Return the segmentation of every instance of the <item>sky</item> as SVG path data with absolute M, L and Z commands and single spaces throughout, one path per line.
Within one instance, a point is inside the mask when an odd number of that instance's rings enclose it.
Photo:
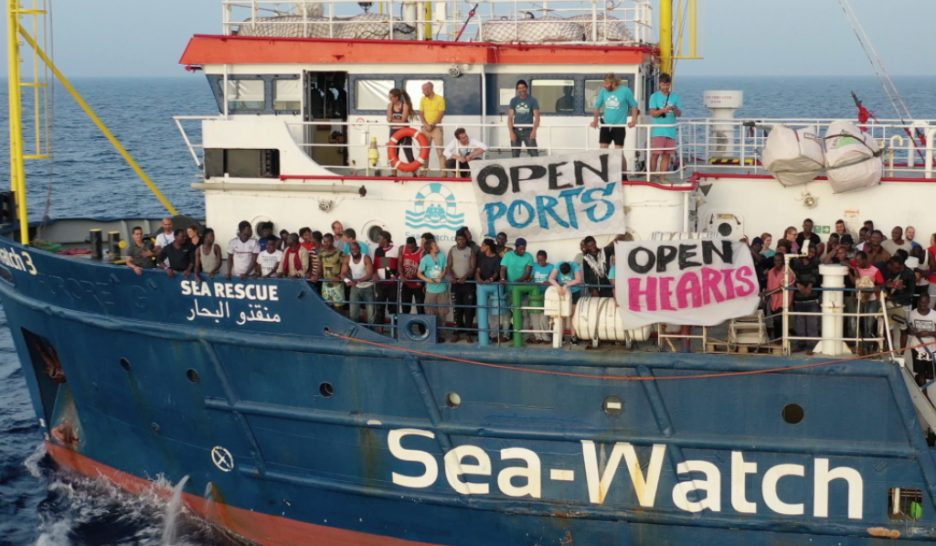
M 717 76 L 873 75 L 870 65 L 836 0 L 698 0 L 700 17 L 699 49 L 705 61 L 680 61 L 677 70 L 684 75 Z M 70 77 L 160 77 L 183 76 L 184 72 L 177 62 L 189 38 L 196 33 L 219 34 L 221 23 L 220 0 L 49 0 L 54 4 L 54 60 Z M 871 39 L 892 75 L 936 75 L 936 57 L 929 52 L 929 33 L 936 18 L 936 0 L 850 0 Z M 5 56 L 1 56 L 0 67 L 6 73 Z

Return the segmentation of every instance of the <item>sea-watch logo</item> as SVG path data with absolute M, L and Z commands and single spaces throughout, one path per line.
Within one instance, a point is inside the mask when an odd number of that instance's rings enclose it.
M 411 229 L 443 229 L 456 230 L 464 225 L 464 214 L 458 212 L 457 200 L 453 192 L 441 183 L 430 183 L 419 190 L 414 199 L 412 210 L 406 210 L 406 226 Z

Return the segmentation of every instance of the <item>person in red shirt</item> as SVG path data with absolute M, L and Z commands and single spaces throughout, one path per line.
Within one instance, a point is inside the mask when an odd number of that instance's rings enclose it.
M 423 304 L 425 300 L 424 284 L 418 280 L 417 274 L 420 262 L 424 254 L 424 249 L 417 245 L 415 237 L 406 238 L 406 244 L 399 250 L 397 275 L 408 282 L 403 282 L 401 289 L 400 312 L 408 315 L 412 309 L 411 302 L 416 301 L 418 314 L 426 314 Z
M 792 292 L 786 289 L 791 285 L 793 277 L 790 271 L 786 268 L 784 254 L 778 253 L 773 256 L 773 267 L 767 271 L 766 280 L 766 288 L 764 294 L 769 314 L 772 318 L 772 325 L 771 340 L 779 340 L 783 338 L 782 323 L 782 311 L 785 298 L 788 309 L 792 303 Z
M 397 314 L 397 276 L 399 256 L 400 252 L 396 250 L 390 233 L 386 231 L 381 231 L 377 248 L 374 253 L 374 262 L 375 278 L 379 279 L 376 285 L 376 325 L 383 325 L 387 316 Z

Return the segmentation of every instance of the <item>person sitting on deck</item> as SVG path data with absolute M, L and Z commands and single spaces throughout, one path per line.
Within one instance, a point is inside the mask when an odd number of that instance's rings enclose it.
M 476 159 L 482 158 L 487 149 L 486 145 L 480 141 L 470 137 L 464 128 L 459 128 L 455 130 L 454 137 L 447 145 L 442 153 L 445 159 L 445 169 L 450 172 L 453 172 L 456 177 L 466 176 L 471 173 L 469 163 Z
M 213 228 L 206 228 L 202 236 L 202 244 L 196 249 L 195 256 L 195 269 L 196 279 L 199 279 L 201 274 L 205 273 L 209 278 L 213 278 L 219 271 L 223 262 L 223 258 L 221 248 L 215 241 L 215 234 Z
M 187 278 L 194 269 L 193 249 L 188 240 L 184 229 L 176 229 L 174 233 L 174 240 L 172 244 L 162 248 L 157 258 L 157 262 L 161 262 L 166 261 L 169 265 L 165 268 L 168 275 L 172 277 L 177 273 L 183 273 Z
M 250 222 L 243 220 L 238 225 L 238 235 L 229 242 L 228 249 L 228 257 L 227 278 L 230 279 L 234 276 L 244 279 L 254 272 L 258 252 L 256 240 L 252 236 L 252 228 Z
M 156 263 L 155 261 L 156 253 L 153 248 L 152 242 L 143 238 L 143 229 L 139 226 L 135 226 L 132 230 L 132 239 L 127 249 L 127 254 L 126 263 L 137 275 L 141 275 L 143 269 L 150 269 L 155 267 Z

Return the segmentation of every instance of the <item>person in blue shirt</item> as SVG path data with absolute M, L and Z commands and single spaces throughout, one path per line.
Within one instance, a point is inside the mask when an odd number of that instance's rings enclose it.
M 576 261 L 561 262 L 550 274 L 549 284 L 558 289 L 562 297 L 566 297 L 567 293 L 571 295 L 574 315 L 574 307 L 582 295 L 582 288 L 583 280 L 581 268 Z M 571 317 L 563 319 L 563 330 L 571 329 L 572 324 Z M 573 330 L 571 340 L 573 344 L 578 344 L 578 339 Z
M 680 98 L 677 94 L 672 92 L 672 80 L 670 75 L 662 72 L 659 77 L 659 91 L 652 94 L 649 100 L 649 107 L 654 127 L 651 130 L 651 147 L 650 168 L 652 173 L 665 173 L 669 170 L 672 155 L 676 149 L 677 135 L 676 118 L 681 115 L 681 103 Z M 663 176 L 659 176 L 661 182 Z
M 598 128 L 600 124 L 599 137 L 600 148 L 609 148 L 610 144 L 614 143 L 616 148 L 623 148 L 626 132 L 625 123 L 628 128 L 635 128 L 639 112 L 637 103 L 629 87 L 621 85 L 621 80 L 613 73 L 604 75 L 603 88 L 599 94 L 595 104 L 595 110 L 591 128 Z M 626 161 L 622 166 L 626 172 Z
M 538 289 L 538 293 L 530 295 L 530 307 L 542 307 L 544 303 L 543 296 L 547 287 L 550 285 L 549 280 L 552 273 L 555 268 L 554 264 L 548 263 L 548 253 L 544 250 L 539 250 L 536 255 L 536 261 L 532 268 L 532 280 Z M 530 324 L 533 331 L 533 336 L 532 343 L 548 343 L 550 340 L 550 324 L 549 319 L 542 310 L 536 309 L 530 310 Z
M 509 103 L 507 120 L 511 146 L 512 156 L 516 158 L 520 156 L 523 144 L 527 147 L 528 154 L 532 157 L 538 156 L 537 141 L 537 132 L 540 122 L 540 107 L 536 98 L 529 95 L 527 82 L 521 79 L 516 84 L 516 95 Z

